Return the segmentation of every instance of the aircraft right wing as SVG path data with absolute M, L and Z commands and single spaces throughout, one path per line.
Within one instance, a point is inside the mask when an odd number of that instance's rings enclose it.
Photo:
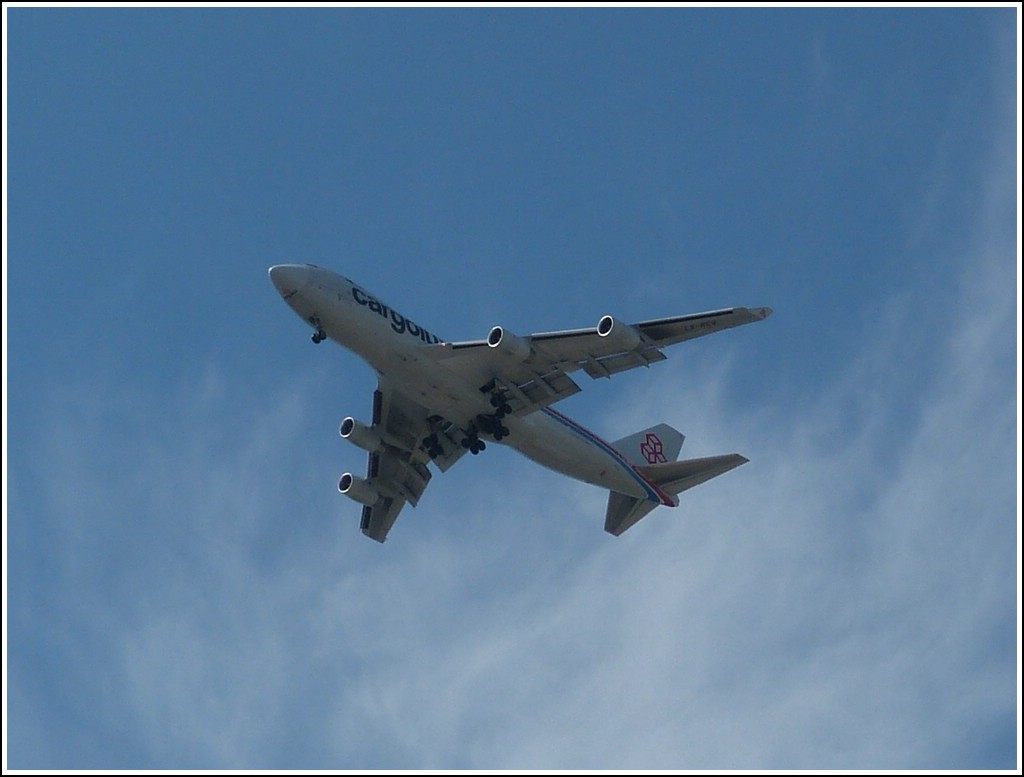
M 616 373 L 664 360 L 664 347 L 726 329 L 766 319 L 772 312 L 771 308 L 736 308 L 646 321 L 628 325 L 606 315 L 595 328 L 548 332 L 519 338 L 496 326 L 486 340 L 439 344 L 429 349 L 434 357 L 484 391 L 496 388 L 504 391 L 516 415 L 522 415 L 550 405 L 581 390 L 568 373 L 583 369 L 591 378 L 609 377 Z

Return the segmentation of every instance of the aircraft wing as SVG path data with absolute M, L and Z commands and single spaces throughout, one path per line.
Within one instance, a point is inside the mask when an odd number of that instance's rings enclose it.
M 422 439 L 435 429 L 428 411 L 395 389 L 390 381 L 381 378 L 374 396 L 372 429 L 383 443 L 380 449 L 369 453 L 366 479 L 368 484 L 380 497 L 371 505 L 364 504 L 361 520 L 361 532 L 382 543 L 407 502 L 415 506 L 429 482 L 431 475 L 420 447 Z M 444 472 L 465 454 L 465 449 L 439 434 L 443 453 L 434 460 Z
M 433 356 L 484 390 L 489 390 L 491 380 L 505 390 L 515 414 L 522 415 L 549 405 L 581 390 L 568 373 L 583 369 L 592 378 L 609 377 L 616 373 L 664 360 L 663 347 L 767 318 L 772 312 L 770 308 L 738 308 L 734 308 L 640 322 L 629 326 L 606 316 L 597 327 L 536 334 L 515 340 L 505 349 L 486 340 L 439 344 L 433 347 Z

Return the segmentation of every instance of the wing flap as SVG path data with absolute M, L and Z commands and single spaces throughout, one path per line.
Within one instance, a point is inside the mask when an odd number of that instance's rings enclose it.
M 402 499 L 385 498 L 372 507 L 364 506 L 361 517 L 360 528 L 363 534 L 378 542 L 383 543 L 396 520 L 405 503 Z
M 382 544 L 405 504 L 410 503 L 415 507 L 429 482 L 431 473 L 424 465 L 407 458 L 407 454 L 388 447 L 383 453 L 369 453 L 367 467 L 367 482 L 380 497 L 373 505 L 363 507 L 360 524 L 361 532 Z
M 409 458 L 404 454 L 393 449 L 388 449 L 381 453 L 371 453 L 368 468 L 370 484 L 383 496 L 402 499 L 416 506 L 431 477 L 431 473 L 426 466 Z
M 661 351 L 653 347 L 648 347 L 640 350 L 623 352 L 599 358 L 585 360 L 582 366 L 589 376 L 593 378 L 609 377 L 614 374 L 642 366 L 646 367 L 656 362 L 661 361 L 667 358 Z
M 544 374 L 526 370 L 512 373 L 511 381 L 503 374 L 497 381 L 511 396 L 514 413 L 518 415 L 546 407 L 580 391 L 578 384 L 561 369 L 553 369 Z

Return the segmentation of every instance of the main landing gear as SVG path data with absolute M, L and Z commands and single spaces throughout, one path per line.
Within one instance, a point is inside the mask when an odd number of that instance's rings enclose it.
M 476 430 L 472 430 L 464 434 L 461 443 L 462 447 L 468 450 L 473 454 L 476 455 L 486 449 L 486 445 L 478 436 Z M 422 440 L 422 445 L 431 459 L 435 459 L 445 454 L 437 434 L 433 433 Z
M 500 415 L 496 413 L 493 415 L 477 415 L 476 424 L 480 430 L 486 434 L 491 435 L 496 441 L 500 441 L 509 434 L 509 429 L 500 422 L 504 414 Z
M 486 449 L 486 445 L 483 441 L 479 439 L 475 432 L 462 439 L 462 447 L 468 449 L 474 456 Z
M 490 404 L 494 409 L 494 413 L 477 415 L 467 428 L 461 429 L 437 416 L 430 418 L 432 433 L 422 439 L 421 444 L 424 451 L 433 459 L 443 456 L 445 452 L 438 432 L 453 442 L 459 440 L 462 448 L 476 455 L 486 449 L 486 443 L 480 439 L 480 434 L 484 434 L 499 442 L 511 434 L 509 428 L 501 422 L 504 417 L 511 414 L 512 409 L 507 400 L 504 391 L 496 387 L 493 381 L 480 390 L 485 393 L 490 393 Z
M 462 440 L 462 447 L 467 449 L 474 455 L 486 449 L 486 444 L 477 436 L 481 432 L 492 437 L 497 443 L 509 435 L 509 429 L 502 424 L 499 415 L 481 415 L 477 416 L 475 422 Z
M 507 415 L 511 414 L 512 408 L 507 399 L 505 390 L 497 386 L 496 381 L 493 380 L 479 389 L 481 392 L 491 394 L 489 399 L 491 406 L 495 409 L 494 418 L 499 421 Z
M 431 459 L 435 459 L 444 454 L 444 452 L 437 434 L 433 433 L 422 440 L 422 444 Z
M 480 390 L 485 393 L 490 393 L 489 401 L 495 412 L 490 415 L 478 415 L 477 424 L 483 432 L 492 436 L 496 441 L 500 441 L 509 434 L 509 429 L 502 424 L 502 419 L 512 413 L 512 408 L 507 399 L 505 390 L 497 386 L 496 381 L 492 381 Z
M 486 445 L 484 441 L 480 440 L 477 429 L 474 425 L 468 430 L 464 431 L 461 441 L 461 446 L 475 456 L 486 449 Z M 444 451 L 437 433 L 432 433 L 426 437 L 421 441 L 423 447 L 432 460 L 444 455 Z M 495 439 L 501 439 L 496 436 Z M 505 432 L 507 435 L 507 428 Z

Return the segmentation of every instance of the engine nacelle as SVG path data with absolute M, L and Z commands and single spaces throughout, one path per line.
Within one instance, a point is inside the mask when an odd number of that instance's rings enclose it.
M 380 436 L 375 430 L 351 417 L 347 417 L 342 422 L 339 429 L 340 436 L 361 448 L 371 453 L 379 452 L 384 448 L 384 443 Z
M 642 340 L 642 335 L 635 327 L 622 322 L 610 315 L 601 317 L 597 329 L 599 337 L 605 338 L 607 343 L 617 352 L 633 351 L 639 346 Z
M 367 480 L 360 478 L 349 473 L 344 473 L 339 480 L 338 489 L 341 493 L 347 496 L 357 502 L 366 506 L 373 506 L 380 500 L 380 495 Z
M 494 326 L 490 332 L 487 339 L 488 345 L 504 356 L 517 361 L 524 361 L 530 356 L 531 350 L 529 343 L 525 340 L 498 326 Z

